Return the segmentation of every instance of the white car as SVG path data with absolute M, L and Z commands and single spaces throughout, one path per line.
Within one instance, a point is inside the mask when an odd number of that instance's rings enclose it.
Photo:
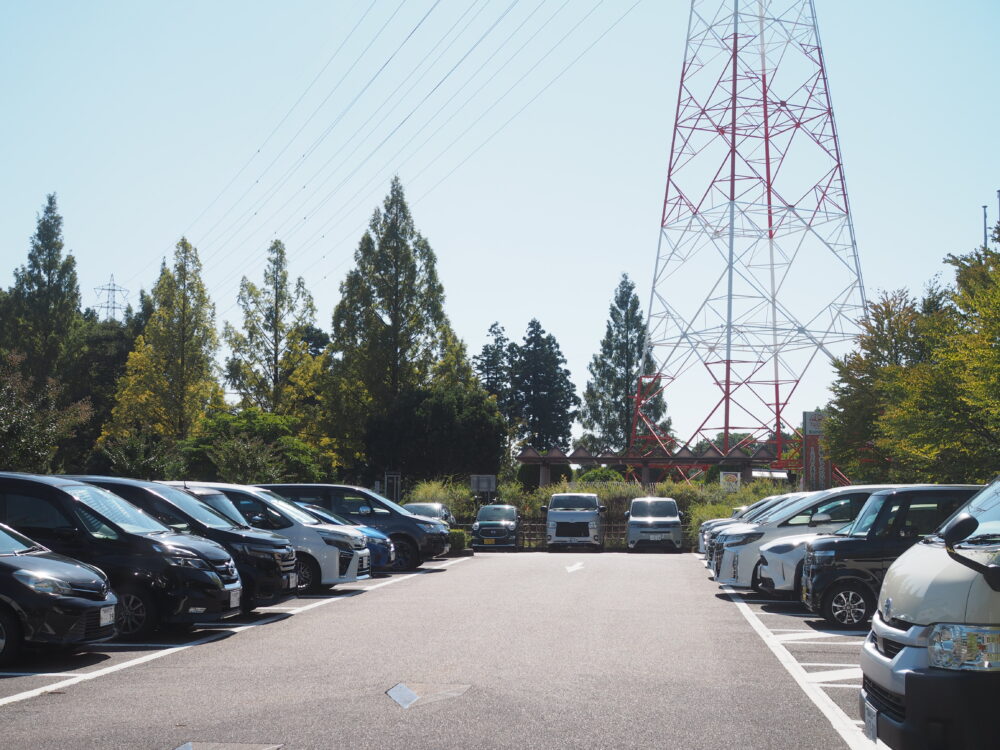
M 760 568 L 760 547 L 774 540 L 806 533 L 815 534 L 832 533 L 855 519 L 871 493 L 892 485 L 868 485 L 843 487 L 808 493 L 789 504 L 782 505 L 760 518 L 758 522 L 727 527 L 715 540 L 716 548 L 722 554 L 717 558 L 715 579 L 719 584 L 742 588 L 759 588 Z
M 706 551 L 705 544 L 708 532 L 715 527 L 725 524 L 734 523 L 751 517 L 763 509 L 770 506 L 779 495 L 771 495 L 763 498 L 748 506 L 736 509 L 730 517 L 711 519 L 702 522 L 699 527 L 698 540 L 698 552 L 704 555 Z
M 760 505 L 757 509 L 739 519 L 726 519 L 705 531 L 706 565 L 714 574 L 718 574 L 722 553 L 721 547 L 718 543 L 718 538 L 730 528 L 757 522 L 762 520 L 777 512 L 809 494 L 804 492 L 792 492 L 766 498 L 769 502 Z
M 760 566 L 758 576 L 758 582 L 761 590 L 768 593 L 785 592 L 792 592 L 797 600 L 801 583 L 800 579 L 808 542 L 826 534 L 813 532 L 806 534 L 793 535 L 779 538 L 760 546 Z M 841 533 L 852 526 L 852 522 L 833 533 Z
M 629 552 L 646 547 L 668 548 L 680 552 L 682 545 L 681 515 L 673 498 L 649 497 L 633 498 L 625 516 L 627 520 L 627 548 Z
M 166 482 L 175 486 L 209 487 L 221 491 L 251 526 L 272 531 L 287 537 L 296 551 L 298 587 L 301 592 L 312 591 L 319 587 L 352 582 L 370 577 L 371 569 L 370 556 L 365 535 L 360 531 L 351 527 L 321 523 L 305 511 L 270 490 L 244 485 L 209 482 Z

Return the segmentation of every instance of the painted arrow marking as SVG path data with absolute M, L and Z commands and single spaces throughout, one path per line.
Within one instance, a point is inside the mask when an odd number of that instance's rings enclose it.
M 571 566 L 566 566 L 566 572 L 571 573 L 581 569 L 584 567 L 584 563 L 577 563 Z

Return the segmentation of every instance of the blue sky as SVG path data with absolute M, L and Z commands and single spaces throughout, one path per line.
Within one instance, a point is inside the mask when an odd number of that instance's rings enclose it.
M 605 328 L 608 303 L 623 271 L 634 279 L 644 304 L 649 294 L 689 2 L 644 0 L 573 64 L 632 4 L 615 0 L 402 0 L 242 2 L 8 2 L 0 5 L 0 86 L 6 99 L 0 132 L 4 178 L 0 183 L 0 285 L 9 286 L 47 192 L 58 192 L 67 245 L 77 259 L 84 303 L 92 306 L 112 273 L 134 301 L 183 233 L 199 248 L 220 322 L 233 319 L 240 275 L 258 280 L 271 238 L 286 241 L 292 274 L 305 276 L 326 329 L 362 229 L 395 172 L 401 176 L 418 226 L 436 251 L 452 323 L 474 355 L 496 319 L 518 340 L 533 316 L 560 341 L 579 391 Z M 981 244 L 983 203 L 996 222 L 1000 167 L 995 40 L 1000 4 L 986 0 L 964 2 L 815 0 L 868 296 L 903 286 L 918 290 L 944 268 L 941 258 Z M 828 370 L 815 367 L 792 408 L 810 408 L 827 400 Z M 699 394 L 667 395 L 676 423 L 687 425 L 700 413 Z

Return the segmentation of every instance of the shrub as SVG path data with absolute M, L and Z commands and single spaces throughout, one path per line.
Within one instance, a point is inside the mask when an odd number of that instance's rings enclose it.
M 467 532 L 461 529 L 453 528 L 449 530 L 449 540 L 452 554 L 453 553 L 462 551 L 468 547 L 468 536 Z
M 624 482 L 624 477 L 618 472 L 608 467 L 596 467 L 585 472 L 578 477 L 577 481 L 582 483 L 585 482 L 615 482 L 620 483 Z

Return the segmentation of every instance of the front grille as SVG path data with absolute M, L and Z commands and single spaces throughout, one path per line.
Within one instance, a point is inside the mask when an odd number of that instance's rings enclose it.
M 868 701 L 873 704 L 878 711 L 901 723 L 905 720 L 905 705 L 903 697 L 884 688 L 874 683 L 867 676 L 863 678 L 863 688 L 867 695 Z
M 503 528 L 480 528 L 478 533 L 482 537 L 502 537 L 507 535 L 507 529 Z M 557 530 L 558 528 L 560 524 L 557 524 Z
M 556 537 L 589 537 L 590 535 L 588 522 L 556 522 Z
M 294 572 L 296 567 L 296 552 L 290 548 L 280 554 L 278 559 L 280 570 L 284 573 Z
M 879 638 L 876 643 L 879 651 L 888 658 L 893 658 L 901 651 L 904 646 L 902 643 L 886 638 Z
M 653 527 L 660 529 L 670 529 L 677 528 L 680 526 L 679 522 L 657 522 L 652 524 Z
M 339 553 L 339 576 L 344 577 L 347 575 L 350 565 L 354 557 L 354 552 L 346 551 L 341 550 Z
M 229 585 L 239 582 L 239 577 L 235 566 L 231 560 L 220 563 L 212 563 L 213 570 L 217 573 L 224 584 Z
M 85 641 L 98 640 L 111 637 L 115 631 L 114 623 L 103 627 L 100 626 L 100 609 L 93 609 L 77 619 L 67 633 L 67 639 L 73 641 Z
M 97 601 L 103 601 L 107 597 L 109 590 L 108 585 L 103 585 L 98 589 L 71 585 L 71 594 L 77 597 Z

